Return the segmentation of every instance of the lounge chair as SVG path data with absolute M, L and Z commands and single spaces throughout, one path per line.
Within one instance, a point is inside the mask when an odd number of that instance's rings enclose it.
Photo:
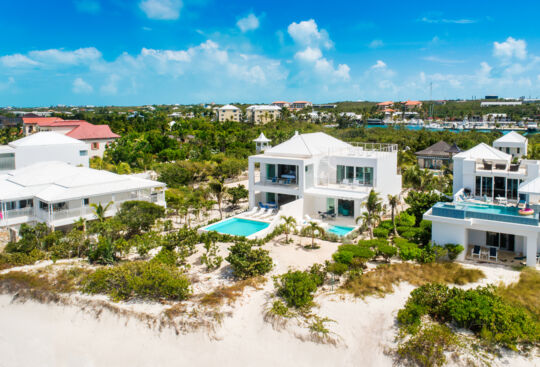
M 490 247 L 489 250 L 488 258 L 489 260 L 494 259 L 496 261 L 498 261 L 498 248 L 494 247 Z
M 509 171 L 511 172 L 515 172 L 519 171 L 519 169 L 520 165 L 518 164 L 510 164 Z
M 258 217 L 260 219 L 265 219 L 271 216 L 272 214 L 273 216 L 273 210 L 268 210 L 266 213 Z
M 506 164 L 495 164 L 495 169 L 498 170 L 506 170 Z
M 507 204 L 507 199 L 503 197 L 499 197 L 501 196 L 497 197 L 497 201 L 499 205 L 502 205 L 506 206 Z
M 480 260 L 481 248 L 481 247 L 477 245 L 475 245 L 472 250 L 471 254 L 472 255 L 470 256 L 474 258 L 475 256 L 479 258 Z
M 486 195 L 484 195 L 484 201 L 487 203 L 491 203 L 493 202 L 492 198 L 491 198 Z
M 524 209 L 526 206 L 526 201 L 524 200 L 519 200 L 517 206 L 520 209 Z
M 245 216 L 250 216 L 254 214 L 258 211 L 259 208 L 258 207 L 254 207 L 250 210 L 245 212 L 244 215 Z
M 485 161 L 484 159 L 483 164 L 483 169 L 486 170 L 487 170 L 491 171 L 493 166 L 493 163 L 491 162 Z
M 254 217 L 259 218 L 263 216 L 272 210 L 270 209 L 263 209 L 261 210 L 257 213 L 251 216 Z

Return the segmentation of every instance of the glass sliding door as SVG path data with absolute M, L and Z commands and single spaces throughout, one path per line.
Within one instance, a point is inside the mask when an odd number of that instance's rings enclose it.
M 336 183 L 341 183 L 345 177 L 345 166 L 341 165 L 337 165 L 336 178 Z
M 519 180 L 517 179 L 507 179 L 507 189 L 506 187 L 507 193 L 507 198 L 511 200 L 517 200 L 518 196 L 518 192 Z
M 482 177 L 482 195 L 492 198 L 493 196 L 493 178 L 491 177 Z
M 336 213 L 335 212 L 335 199 L 333 198 L 327 198 L 326 203 L 326 212 L 330 214 Z
M 348 200 L 338 199 L 338 214 L 342 216 L 350 217 L 354 217 L 354 201 L 352 200 Z
M 346 178 L 350 181 L 348 182 L 352 182 L 352 181 L 354 177 L 354 170 L 355 168 L 350 166 L 346 166 Z
M 273 164 L 266 164 L 266 178 L 270 180 L 276 177 L 276 166 Z
M 476 176 L 475 181 L 475 196 L 480 196 L 482 195 L 481 190 L 482 177 L 480 176 Z
M 372 186 L 373 184 L 373 167 L 365 167 L 365 179 L 364 183 L 365 185 Z
M 506 178 L 504 177 L 494 177 L 494 197 L 497 198 L 499 197 L 504 198 L 506 197 Z

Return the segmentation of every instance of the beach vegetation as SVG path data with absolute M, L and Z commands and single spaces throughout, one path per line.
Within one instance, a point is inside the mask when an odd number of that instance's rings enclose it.
M 230 264 L 233 270 L 235 277 L 242 279 L 246 279 L 250 277 L 262 275 L 270 271 L 273 265 L 273 262 L 267 250 L 261 249 L 253 249 L 251 244 L 243 241 L 239 241 L 229 248 L 229 255 L 225 258 Z

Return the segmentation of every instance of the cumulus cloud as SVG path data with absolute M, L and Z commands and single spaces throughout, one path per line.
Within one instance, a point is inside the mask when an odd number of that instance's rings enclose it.
M 69 64 L 73 65 L 85 63 L 90 63 L 99 59 L 103 56 L 100 51 L 93 47 L 82 48 L 72 51 L 67 51 L 60 49 L 51 49 L 39 51 L 32 51 L 27 54 L 31 59 L 44 65 L 57 64 Z
M 39 63 L 22 54 L 14 54 L 10 55 L 7 55 L 0 57 L 0 63 L 5 66 L 10 68 L 31 67 L 38 66 Z
M 379 48 L 384 46 L 384 44 L 382 40 L 374 39 L 376 40 L 371 41 L 369 45 L 370 48 Z
M 313 62 L 317 61 L 318 59 L 322 58 L 322 53 L 320 49 L 319 48 L 315 48 L 307 47 L 305 50 L 297 52 L 295 55 L 296 58 L 302 61 Z
M 508 37 L 505 42 L 494 42 L 493 54 L 494 56 L 507 61 L 515 57 L 516 58 L 521 60 L 525 59 L 527 55 L 526 44 L 525 40 L 517 40 L 512 37 Z
M 288 26 L 288 32 L 291 37 L 298 45 L 306 47 L 310 46 L 313 47 L 322 47 L 328 49 L 333 47 L 333 43 L 330 39 L 327 31 L 323 29 L 319 30 L 316 22 L 312 19 L 306 21 L 302 21 L 298 23 L 294 22 Z
M 385 69 L 387 68 L 387 64 L 381 60 L 377 60 L 377 61 L 373 66 L 372 64 L 371 69 L 380 70 Z
M 424 60 L 438 63 L 445 64 L 457 64 L 462 63 L 465 61 L 463 60 L 456 59 L 452 59 L 436 56 L 432 55 L 423 58 Z
M 72 90 L 74 93 L 81 94 L 85 94 L 90 93 L 93 91 L 93 87 L 81 78 L 79 77 L 73 81 Z
M 244 33 L 248 31 L 256 30 L 260 25 L 259 18 L 252 13 L 251 13 L 245 17 L 238 20 L 236 24 L 239 29 Z
M 80 12 L 92 14 L 97 14 L 101 10 L 101 6 L 99 2 L 94 0 L 75 0 L 74 3 L 76 9 Z
M 477 21 L 473 19 L 464 19 L 466 18 L 458 19 L 451 19 L 436 17 L 429 17 L 425 16 L 425 17 L 420 18 L 420 21 L 426 23 L 437 24 L 441 23 L 446 24 L 469 24 L 476 23 Z
M 139 8 L 145 13 L 148 18 L 158 20 L 174 20 L 178 19 L 180 15 L 180 11 L 183 5 L 181 0 L 144 0 L 139 3 Z

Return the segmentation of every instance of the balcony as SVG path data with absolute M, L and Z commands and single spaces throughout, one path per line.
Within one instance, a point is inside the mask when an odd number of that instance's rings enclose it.
M 506 162 L 504 162 L 480 161 L 482 162 L 476 162 L 475 169 L 476 173 L 490 173 L 495 175 L 500 174 L 507 174 L 523 176 L 527 176 L 527 166 L 518 164 L 509 164 Z
M 438 202 L 432 208 L 432 215 L 437 216 L 458 219 L 462 219 L 473 218 L 477 219 L 535 226 L 539 226 L 539 215 L 536 211 L 533 215 L 524 216 L 519 214 L 519 209 L 515 207 L 510 207 L 499 205 L 489 205 L 463 202 L 455 203 L 446 203 Z
M 269 178 L 261 177 L 261 179 L 260 180 L 255 182 L 255 185 L 268 186 L 280 187 L 287 188 L 296 189 L 298 188 L 298 184 L 296 179 L 294 178 L 278 178 L 276 177 L 271 179 Z
M 34 212 L 34 208 L 32 207 L 27 207 L 25 208 L 8 210 L 3 213 L 5 217 L 6 220 L 23 217 L 33 216 Z

